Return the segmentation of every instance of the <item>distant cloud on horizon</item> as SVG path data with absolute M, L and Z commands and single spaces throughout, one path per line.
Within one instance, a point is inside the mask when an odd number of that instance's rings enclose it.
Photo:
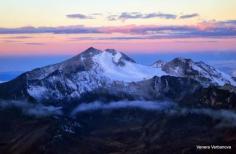
M 192 18 L 199 17 L 199 14 L 198 13 L 195 13 L 191 14 L 182 15 L 178 18 L 183 19 L 187 19 Z
M 105 17 L 108 21 L 117 21 L 119 20 L 125 22 L 123 21 L 134 19 L 151 19 L 153 18 L 168 19 L 166 20 L 170 19 L 174 20 L 175 19 L 188 19 L 197 17 L 201 16 L 197 13 L 188 14 L 180 15 L 168 13 L 156 12 L 147 13 L 137 12 L 122 12 L 118 14 L 112 14 Z M 67 14 L 66 16 L 67 18 L 76 19 L 80 19 L 84 20 L 89 19 L 96 19 L 98 15 L 99 16 L 103 16 L 103 14 L 101 13 L 94 13 L 86 15 L 87 14 L 78 13 L 75 13 L 71 14 Z
M 25 43 L 23 44 L 29 45 L 33 45 L 38 46 L 45 45 L 45 43 L 36 42 L 38 43 L 34 42 L 27 42 L 29 43 Z
M 83 19 L 94 19 L 96 18 L 92 15 L 96 15 L 97 14 L 90 15 L 86 15 L 79 13 L 75 13 L 77 14 L 69 14 L 65 16 L 69 18 Z
M 160 13 L 151 12 L 153 13 L 148 13 L 134 12 L 123 12 L 119 14 L 115 14 L 109 15 L 105 18 L 110 21 L 120 20 L 124 21 L 130 19 L 149 19 L 154 18 L 171 19 L 176 19 L 177 17 L 177 15 L 168 13 Z M 103 16 L 103 14 L 101 13 L 94 13 L 86 15 L 81 13 L 73 13 L 75 14 L 70 14 L 66 15 L 67 18 L 78 19 L 96 19 L 96 16 Z
M 115 21 L 119 20 L 124 21 L 132 19 L 149 19 L 153 18 L 170 19 L 186 19 L 198 17 L 199 15 L 198 13 L 194 13 L 190 14 L 180 15 L 180 16 L 176 14 L 167 13 L 163 13 L 159 12 L 158 13 L 154 12 L 149 13 L 135 12 L 121 12 L 123 13 L 116 14 L 112 14 L 107 16 L 106 19 L 109 21 Z M 94 13 L 86 15 L 81 13 L 73 13 L 75 14 L 70 14 L 66 15 L 67 18 L 78 19 L 83 19 L 81 20 L 88 19 L 96 19 L 96 16 L 103 16 L 103 14 L 101 13 Z
M 34 37 L 28 36 L 14 36 L 8 37 L 10 36 L 6 37 L 0 37 L 0 39 L 17 39 L 15 40 L 20 39 L 30 39 Z
M 178 16 L 174 14 L 164 13 L 146 13 L 146 14 L 139 12 L 122 12 L 121 14 L 117 15 L 111 15 L 106 18 L 111 21 L 117 20 L 121 20 L 124 21 L 128 19 L 144 19 L 157 18 L 172 19 L 176 19 L 177 17 Z
M 236 25 L 236 19 L 234 20 L 227 20 L 219 22 L 221 24 L 225 24 Z
M 78 26 L 67 26 L 49 27 L 34 27 L 30 26 L 26 27 L 10 28 L 0 28 L 0 34 L 38 34 L 48 33 L 59 34 L 75 34 L 82 33 L 80 34 L 89 33 L 100 33 L 97 28 L 87 27 L 80 25 L 76 25 Z
M 138 25 L 116 26 L 109 26 L 91 27 L 79 25 L 77 26 L 70 26 L 48 27 L 29 27 L 7 28 L 0 28 L 0 34 L 41 34 L 45 33 L 58 34 L 107 34 L 118 33 L 123 34 L 123 36 L 115 37 L 109 37 L 109 39 L 119 39 L 117 40 L 126 39 L 162 39 L 169 38 L 167 39 L 178 38 L 218 38 L 227 37 L 236 38 L 236 20 L 227 20 L 223 21 L 204 22 L 194 25 L 164 25 L 166 26 L 160 25 Z M 28 38 L 23 36 L 15 37 L 15 36 L 11 39 L 20 38 L 18 39 Z M 128 37 L 127 35 L 132 35 Z

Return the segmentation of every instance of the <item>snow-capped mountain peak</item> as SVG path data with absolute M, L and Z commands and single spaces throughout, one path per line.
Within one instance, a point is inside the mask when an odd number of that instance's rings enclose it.
M 127 61 L 135 63 L 136 62 L 125 54 L 121 52 L 117 51 L 114 49 L 107 49 L 103 51 L 104 50 L 100 50 L 93 47 L 91 47 L 77 55 L 66 61 L 66 63 L 73 61 L 77 61 L 81 63 L 82 62 L 88 60 L 92 60 L 94 56 L 98 55 L 107 54 L 105 55 L 110 55 L 113 60 L 113 62 L 118 64 L 119 65 L 124 65 L 124 61 Z
M 180 77 L 186 77 L 194 79 L 206 85 L 213 84 L 222 86 L 226 84 L 236 85 L 236 83 L 232 78 L 231 76 L 218 70 L 211 66 L 201 61 L 199 62 L 195 62 L 191 59 L 184 58 L 178 57 L 180 58 L 176 58 L 166 63 L 164 63 L 158 62 L 152 66 L 159 67 L 165 72 L 170 75 Z
M 66 61 L 66 62 L 75 61 L 82 61 L 86 59 L 90 59 L 94 56 L 103 52 L 103 51 L 97 49 L 93 47 L 91 47 L 89 48 L 75 56 L 67 60 Z
M 107 87 L 111 86 L 115 82 L 127 83 L 141 81 L 145 79 L 149 79 L 155 76 L 161 76 L 166 74 L 160 68 L 156 68 L 148 66 L 138 64 L 133 60 L 123 53 L 117 51 L 113 49 L 108 49 L 104 51 L 96 49 L 92 47 L 69 59 L 57 64 L 51 65 L 36 69 L 32 71 L 25 73 L 16 79 L 23 83 L 24 95 L 28 95 L 36 100 L 47 99 L 61 100 L 66 98 L 71 99 L 79 98 L 83 94 L 103 87 Z M 18 92 L 21 93 L 21 90 Z
M 93 47 L 91 47 L 87 49 L 79 54 L 78 56 L 88 56 L 86 57 L 90 56 L 93 56 L 97 54 L 99 54 L 103 52 L 102 50 L 99 50 Z
M 160 68 L 167 63 L 161 60 L 158 60 L 155 62 L 150 66 Z

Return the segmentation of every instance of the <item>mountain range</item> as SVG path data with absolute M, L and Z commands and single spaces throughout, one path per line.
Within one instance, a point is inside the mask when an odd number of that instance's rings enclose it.
M 71 58 L 60 63 L 39 68 L 33 70 L 22 74 L 15 79 L 5 83 L 0 84 L 0 99 L 28 100 L 36 102 L 42 102 L 55 103 L 60 102 L 83 101 L 87 102 L 97 100 L 109 101 L 126 99 L 131 100 L 170 100 L 180 102 L 184 104 L 191 102 L 192 105 L 200 104 L 218 106 L 235 107 L 236 101 L 235 91 L 236 82 L 231 76 L 216 69 L 203 62 L 195 62 L 190 59 L 180 58 L 176 58 L 168 62 L 161 61 L 159 60 L 149 66 L 139 64 L 125 54 L 113 49 L 107 49 L 104 51 L 92 47 Z

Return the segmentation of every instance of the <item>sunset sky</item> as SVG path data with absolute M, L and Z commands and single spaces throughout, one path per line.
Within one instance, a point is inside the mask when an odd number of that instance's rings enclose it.
M 78 0 L 42 0 L 38 1 L 34 0 L 8 0 L 0 2 L 0 56 L 13 55 L 73 55 L 91 46 L 102 49 L 109 48 L 114 48 L 129 53 L 161 53 L 184 52 L 232 52 L 236 51 L 236 0 L 131 0 L 112 0 L 88 0 L 84 1 Z

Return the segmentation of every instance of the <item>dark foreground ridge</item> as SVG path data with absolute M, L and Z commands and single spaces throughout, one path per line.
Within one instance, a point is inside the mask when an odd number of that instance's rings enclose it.
M 86 154 L 103 153 L 110 154 L 114 153 L 121 154 L 146 154 L 161 153 L 165 154 L 174 153 L 185 153 L 189 154 L 203 152 L 207 153 L 211 152 L 218 153 L 234 153 L 236 146 L 236 131 L 235 127 L 223 125 L 220 120 L 215 120 L 205 115 L 197 114 L 173 115 L 162 112 L 140 110 L 138 109 L 119 109 L 115 110 L 100 110 L 80 113 L 73 119 L 64 117 L 58 118 L 35 118 L 24 116 L 12 111 L 8 111 L 0 112 L 0 122 L 1 126 L 0 137 L 0 152 L 6 154 L 16 153 L 51 154 L 70 154 L 77 153 Z M 196 145 L 227 145 L 233 148 L 230 150 L 204 150 L 200 151 L 196 149 Z M 4 118 L 7 114 L 8 118 Z

